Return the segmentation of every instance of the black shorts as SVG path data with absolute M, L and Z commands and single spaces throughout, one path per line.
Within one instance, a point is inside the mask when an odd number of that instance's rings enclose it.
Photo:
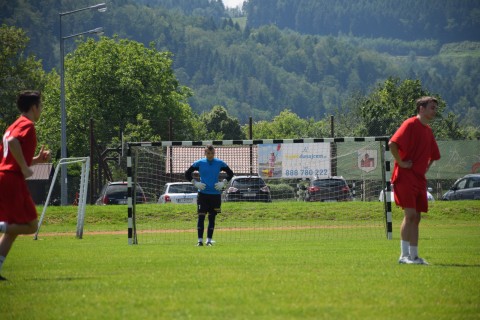
M 197 202 L 197 212 L 200 214 L 207 214 L 205 213 L 214 214 L 221 213 L 221 195 L 219 194 L 205 194 L 200 192 L 198 193 Z

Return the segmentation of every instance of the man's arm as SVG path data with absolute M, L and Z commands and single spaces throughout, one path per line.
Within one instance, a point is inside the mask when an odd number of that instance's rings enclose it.
M 225 165 L 225 166 L 220 168 L 220 170 L 225 172 L 227 174 L 227 178 L 220 182 L 215 183 L 215 189 L 220 192 L 221 192 L 226 185 L 228 181 L 229 181 L 233 178 L 234 174 L 232 170 L 227 166 L 229 165 Z
M 19 141 L 15 137 L 11 137 L 7 140 L 9 153 L 10 151 L 12 155 L 19 166 L 25 178 L 27 178 L 33 175 L 33 170 L 28 166 L 25 158 Z
M 194 168 L 196 167 L 190 166 L 188 170 L 185 173 L 185 179 L 190 182 L 191 180 L 192 182 L 193 176 L 193 172 L 198 169 Z
M 411 168 L 412 166 L 412 162 L 411 160 L 407 160 L 403 161 L 400 156 L 399 151 L 398 145 L 394 142 L 390 141 L 389 144 L 390 151 L 398 165 L 402 168 Z
M 227 175 L 227 176 L 226 180 L 229 181 L 233 178 L 234 174 L 234 172 L 230 169 L 228 165 L 226 167 L 222 167 L 221 170 L 225 172 Z
M 192 175 L 194 171 L 198 171 L 200 169 L 192 165 L 185 173 L 185 177 L 187 181 L 189 181 L 199 190 L 204 190 L 206 186 L 206 184 L 199 181 L 196 181 L 194 178 L 193 180 L 193 175 Z

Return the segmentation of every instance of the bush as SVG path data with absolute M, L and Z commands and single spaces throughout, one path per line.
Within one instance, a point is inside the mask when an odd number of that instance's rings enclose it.
M 276 199 L 281 200 L 289 200 L 295 198 L 295 191 L 293 187 L 287 184 L 271 184 L 267 186 L 269 186 L 271 193 L 272 200 Z

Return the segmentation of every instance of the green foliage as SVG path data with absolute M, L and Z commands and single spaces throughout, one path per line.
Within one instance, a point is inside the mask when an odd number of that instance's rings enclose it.
M 186 139 L 194 136 L 194 127 L 192 123 L 196 118 L 185 101 L 189 94 L 188 89 L 180 86 L 171 69 L 172 61 L 168 52 L 159 52 L 152 47 L 148 48 L 137 42 L 128 40 L 110 39 L 105 37 L 98 41 L 90 39 L 84 42 L 79 42 L 77 50 L 66 57 L 65 66 L 68 147 L 70 155 L 79 156 L 88 154 L 89 125 L 90 119 L 94 119 L 96 143 L 105 147 L 119 141 L 123 132 L 129 139 L 156 140 L 168 136 L 168 118 L 184 120 L 176 124 L 178 139 Z M 57 117 L 47 117 L 42 124 L 45 128 L 53 128 Z M 46 114 L 55 114 L 58 110 L 54 104 L 44 106 Z M 47 88 L 55 91 L 54 84 Z M 46 93 L 53 96 L 53 92 Z
M 268 184 L 268 186 L 271 192 L 272 199 L 291 199 L 295 197 L 295 191 L 293 187 L 288 184 Z M 291 196 L 286 196 L 289 195 Z
M 312 118 L 308 119 L 302 119 L 296 114 L 289 110 L 284 110 L 270 122 L 268 121 L 258 121 L 253 124 L 253 139 L 281 139 L 298 138 L 321 137 L 329 136 L 329 127 L 327 121 L 319 121 L 315 122 Z M 247 135 L 248 126 L 244 126 L 243 129 Z
M 199 120 L 204 123 L 207 131 L 207 138 L 215 140 L 241 140 L 245 138 L 245 136 L 241 129 L 238 119 L 233 118 L 229 116 L 227 111 L 224 107 L 220 106 L 214 106 L 210 112 L 202 114 Z
M 419 80 L 409 80 L 401 81 L 397 78 L 389 78 L 368 96 L 361 101 L 359 107 L 364 130 L 361 131 L 361 135 L 370 136 L 392 135 L 404 120 L 417 114 L 415 100 L 422 96 L 434 95 L 423 89 Z M 466 137 L 460 128 L 455 116 L 451 113 L 444 115 L 445 107 L 445 103 L 440 97 L 436 97 L 439 101 L 438 105 L 437 118 L 431 125 L 436 135 L 437 139 L 462 139 Z
M 37 137 L 38 141 L 45 145 L 48 149 L 52 151 L 52 158 L 60 157 L 60 145 L 61 127 L 60 104 L 60 77 L 54 70 L 47 74 L 45 89 L 42 93 L 43 99 L 43 108 L 41 117 L 36 125 L 37 129 Z
M 46 76 L 41 64 L 33 55 L 25 56 L 24 52 L 29 40 L 25 32 L 21 29 L 11 26 L 4 25 L 0 26 L 0 129 L 3 134 L 6 129 L 19 115 L 19 111 L 16 106 L 16 100 L 18 93 L 22 90 L 43 90 L 46 80 Z
M 245 124 L 250 116 L 256 121 L 270 121 L 287 108 L 303 119 L 321 120 L 333 114 L 341 121 L 337 135 L 356 135 L 368 130 L 355 125 L 357 120 L 346 118 L 356 113 L 352 97 L 365 96 L 390 77 L 421 82 L 424 89 L 438 94 L 446 103 L 446 111 L 455 113 L 467 136 L 476 136 L 479 124 L 476 115 L 480 101 L 476 86 L 480 81 L 480 64 L 476 41 L 462 41 L 469 37 L 478 37 L 478 32 L 473 32 L 466 38 L 464 33 L 477 24 L 478 9 L 474 3 L 450 1 L 431 4 L 423 11 L 424 1 L 408 2 L 373 1 L 344 5 L 344 1 L 283 0 L 249 1 L 246 6 L 248 25 L 244 27 L 229 18 L 219 1 L 196 0 L 166 1 L 146 1 L 115 0 L 106 13 L 85 12 L 66 17 L 63 24 L 64 35 L 91 29 L 98 23 L 104 27 L 108 35 L 118 34 L 122 39 L 133 39 L 147 45 L 154 40 L 157 51 L 168 51 L 172 53 L 172 67 L 180 84 L 191 87 L 193 94 L 187 101 L 196 114 L 208 112 L 215 106 L 223 106 L 230 116 Z M 89 5 L 87 1 L 27 1 L 13 0 L 0 4 L 0 20 L 12 25 L 23 26 L 33 40 L 28 50 L 43 59 L 46 71 L 59 65 L 58 40 L 52 36 L 52 30 L 58 31 L 58 13 Z M 206 129 L 198 124 L 195 114 L 190 119 L 174 118 L 174 134 L 184 135 L 183 127 L 194 127 L 185 135 L 206 136 Z M 321 33 L 306 35 L 302 28 L 322 28 Z M 74 41 L 66 41 L 67 52 L 72 52 L 75 47 Z M 275 22 L 266 26 L 258 17 Z M 379 27 L 372 27 L 380 21 L 388 21 Z M 428 37 L 419 35 L 428 29 Z M 464 119 L 475 119 L 466 123 Z
M 477 30 L 480 26 L 478 2 L 472 1 L 445 0 L 441 2 L 432 2 L 428 0 L 414 0 L 403 1 L 381 0 L 360 1 L 354 2 L 346 0 L 248 0 L 245 10 L 248 17 L 248 25 L 254 29 L 265 25 L 276 24 L 281 30 L 286 28 L 306 34 L 333 35 L 342 34 L 348 34 L 360 37 L 390 38 L 407 40 L 424 39 L 436 39 L 442 42 L 450 42 L 455 39 L 480 41 Z

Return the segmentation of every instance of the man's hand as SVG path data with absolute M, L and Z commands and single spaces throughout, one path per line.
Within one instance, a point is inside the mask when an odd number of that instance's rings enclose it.
M 207 185 L 203 183 L 195 180 L 196 179 L 192 179 L 191 183 L 199 190 L 204 190 L 206 186 Z
M 218 191 L 222 191 L 225 186 L 227 182 L 227 181 L 225 178 L 223 181 L 215 183 L 215 189 Z
M 42 163 L 46 163 L 50 161 L 51 159 L 51 154 L 50 150 L 46 150 L 45 151 L 44 146 L 42 146 L 37 156 L 34 157 L 32 162 L 33 164 Z
M 407 169 L 412 167 L 413 163 L 412 160 L 405 160 L 407 161 L 403 161 L 397 162 L 400 167 L 403 168 L 407 168 Z

